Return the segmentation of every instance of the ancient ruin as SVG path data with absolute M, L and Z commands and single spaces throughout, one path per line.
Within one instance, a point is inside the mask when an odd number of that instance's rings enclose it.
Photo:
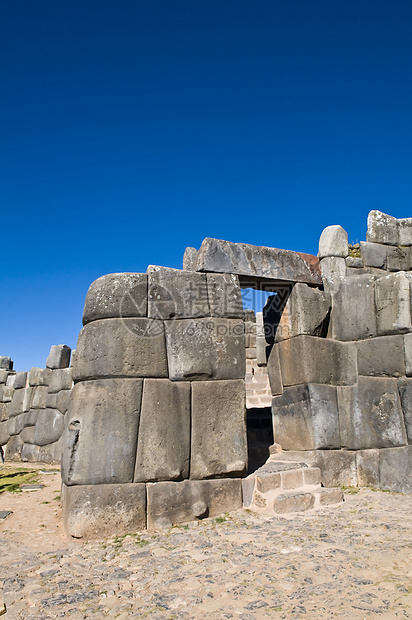
M 83 326 L 70 368 L 70 349 L 62 345 L 53 348 L 44 369 L 33 369 L 28 373 L 13 373 L 10 358 L 0 358 L 0 445 L 5 446 L 6 458 L 52 462 L 61 458 L 65 528 L 72 537 L 88 537 L 160 527 L 216 515 L 244 506 L 270 515 L 302 511 L 342 501 L 341 486 L 367 486 L 404 492 L 412 492 L 412 354 L 411 273 L 412 218 L 397 219 L 374 210 L 369 214 L 366 241 L 350 247 L 347 234 L 340 226 L 329 226 L 321 234 L 318 257 L 284 250 L 206 238 L 200 249 L 186 248 L 182 270 L 149 265 L 147 272 L 103 275 L 90 286 L 84 306 Z M 243 309 L 242 289 L 262 289 L 269 293 L 265 307 L 259 313 Z

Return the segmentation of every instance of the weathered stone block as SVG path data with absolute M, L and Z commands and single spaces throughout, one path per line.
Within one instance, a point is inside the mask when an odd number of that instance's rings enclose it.
M 307 383 L 319 383 L 331 385 L 351 385 L 356 383 L 357 377 L 356 347 L 354 343 L 333 341 L 329 339 L 303 335 L 278 343 L 283 385 L 288 386 Z
M 370 376 L 380 376 L 399 377 L 405 375 L 404 343 L 404 339 L 402 335 L 393 335 L 391 336 L 382 336 L 367 340 L 360 341 L 356 343 L 358 354 L 357 358 L 358 362 L 358 371 L 359 375 Z
M 110 536 L 140 531 L 146 527 L 146 493 L 144 484 L 108 484 L 100 485 L 94 484 L 92 485 L 68 486 L 62 485 L 63 517 L 65 530 L 68 535 L 77 538 L 106 538 Z
M 0 422 L 0 446 L 2 446 L 6 444 L 9 440 L 10 439 L 10 435 L 8 431 L 8 421 L 6 420 Z
M 51 375 L 49 389 L 49 393 L 51 394 L 59 392 L 62 390 L 67 390 L 71 389 L 73 385 L 72 370 L 71 368 L 67 368 L 63 369 L 59 369 L 53 370 Z
M 29 425 L 28 420 L 29 413 L 27 412 L 12 417 L 7 421 L 8 427 L 8 433 L 12 436 L 19 435 L 24 427 Z
M 61 390 L 57 395 L 56 403 L 56 407 L 61 413 L 65 414 L 68 409 L 71 397 L 71 391 L 69 390 Z M 51 396 L 55 396 L 53 395 L 48 395 Z
M 260 493 L 264 494 L 282 486 L 282 478 L 280 472 L 261 472 L 263 473 L 258 472 L 253 478 L 256 482 L 256 488 Z
M 27 379 L 27 372 L 18 372 L 14 374 L 10 374 L 7 381 L 7 385 L 8 385 L 14 389 L 19 389 L 24 388 L 26 387 Z
M 238 319 L 214 318 L 216 319 L 194 319 L 169 321 L 165 323 L 168 366 L 170 379 L 174 381 L 181 380 L 236 379 L 245 377 L 245 345 L 243 321 Z
M 206 275 L 202 274 L 163 267 L 149 266 L 148 271 L 148 317 L 155 319 L 176 319 L 205 317 L 210 316 L 210 311 Z
M 388 246 L 387 249 L 387 269 L 390 271 L 398 271 L 402 270 L 407 271 L 410 269 L 410 248 L 404 248 Z
M 197 271 L 232 273 L 240 275 L 295 282 L 304 282 L 310 284 L 321 284 L 318 259 L 311 255 L 273 248 L 256 246 L 240 243 L 236 243 L 210 238 L 206 238 L 203 242 L 198 254 L 197 263 Z
M 193 247 L 186 247 L 183 258 L 183 271 L 196 271 L 196 267 L 198 251 Z
M 21 461 L 21 453 L 23 446 L 23 442 L 19 435 L 14 435 L 16 436 L 11 437 L 9 441 L 7 442 L 5 452 L 5 459 L 12 461 Z
M 387 254 L 388 246 L 382 244 L 366 242 L 361 241 L 360 244 L 361 257 L 365 266 L 385 269 L 387 261 Z
M 321 470 L 322 474 L 322 483 L 324 487 L 349 486 L 357 486 L 356 452 L 344 450 L 316 450 L 313 464 Z
M 303 469 L 295 469 L 293 470 L 284 471 L 281 473 L 282 481 L 282 486 L 285 490 L 289 490 L 298 488 L 303 486 Z
M 143 379 L 102 379 L 78 383 L 73 389 L 70 406 L 66 416 L 66 426 L 63 438 L 62 479 L 65 484 L 96 484 L 125 483 L 133 481 L 138 431 L 140 416 Z
M 66 345 L 61 344 L 59 345 L 52 345 L 49 355 L 46 361 L 46 367 L 52 369 L 68 368 L 70 364 L 71 348 Z
M 350 450 L 357 450 L 401 446 L 407 444 L 407 436 L 399 396 L 396 379 L 360 376 L 356 386 L 338 388 L 339 417 L 342 446 Z
M 406 376 L 411 377 L 412 375 L 412 334 L 404 334 L 404 344 L 405 362 L 405 366 Z
M 372 210 L 368 216 L 368 227 L 366 237 L 367 241 L 374 243 L 379 243 L 387 245 L 398 245 L 399 240 L 398 229 L 398 222 L 396 218 L 383 213 L 377 210 Z
M 408 443 L 412 443 L 412 379 L 401 378 L 398 382 L 398 386 L 404 419 L 408 441 Z
M 273 503 L 273 511 L 277 514 L 286 514 L 294 512 L 303 512 L 314 508 L 315 500 L 315 496 L 311 493 L 294 493 L 296 494 L 280 495 L 276 497 Z
M 319 498 L 320 504 L 321 506 L 341 503 L 344 499 L 344 495 L 342 489 L 334 488 L 322 489 Z
M 273 397 L 272 410 L 274 434 L 274 440 L 281 445 L 284 450 L 312 450 L 318 448 L 328 449 L 340 447 L 339 423 L 336 388 L 324 385 L 308 384 L 286 388 L 282 395 Z
M 398 242 L 400 246 L 412 246 L 412 218 L 399 218 L 398 221 L 398 233 L 399 237 Z
M 180 480 L 189 476 L 191 411 L 190 382 L 173 382 L 168 379 L 145 379 L 144 381 L 134 481 L 138 482 L 168 480 Z
M 31 408 L 38 409 L 45 409 L 47 405 L 48 386 L 37 386 L 33 388 L 31 404 Z
M 0 401 L 0 422 L 4 421 L 8 419 L 8 414 L 9 404 L 7 403 L 1 403 Z
M 258 366 L 266 366 L 273 345 L 268 345 L 265 336 L 258 335 L 256 338 L 256 357 Z
M 190 477 L 194 479 L 228 476 L 243 475 L 247 469 L 246 411 L 245 406 L 245 389 L 243 380 L 232 380 L 234 381 L 192 382 L 192 428 Z
M 87 292 L 83 314 L 83 325 L 95 320 L 108 318 L 147 317 L 147 275 L 140 273 L 115 273 L 105 275 L 94 281 Z
M 164 330 L 162 322 L 144 318 L 115 319 L 115 318 L 89 323 L 81 330 L 77 345 L 75 363 L 73 369 L 73 378 L 75 382 L 90 378 L 119 377 L 168 377 Z
M 35 443 L 34 438 L 35 440 L 35 427 L 33 426 L 27 426 L 22 429 L 20 436 L 22 440 L 25 444 L 33 444 Z
M 206 480 L 188 480 L 180 482 L 160 482 L 146 485 L 147 491 L 147 525 L 148 529 L 169 527 L 175 524 L 191 521 L 207 517 L 212 517 L 227 512 L 240 509 L 242 504 L 241 479 L 230 479 Z
M 10 403 L 12 400 L 14 393 L 14 388 L 11 387 L 6 385 L 0 385 L 0 402 L 5 403 Z
M 384 449 L 380 450 L 379 469 L 380 488 L 401 493 L 412 493 L 412 446 L 405 447 Z
M 10 357 L 6 356 L 0 356 L 0 369 L 9 370 L 13 370 L 13 363 Z
M 298 283 L 294 285 L 281 316 L 279 324 L 277 328 L 275 337 L 276 341 L 283 340 L 304 334 L 315 336 L 326 336 L 328 320 L 331 307 L 331 299 L 329 294 L 304 284 Z
M 52 394 L 48 393 L 46 401 L 46 407 L 49 408 L 56 409 L 57 407 L 57 403 L 58 393 L 54 393 Z
M 379 488 L 379 456 L 380 450 L 376 449 L 372 449 L 370 450 L 362 450 L 356 451 L 357 483 L 359 487 L 372 487 Z
M 412 327 L 411 320 L 411 306 L 410 291 L 411 275 L 400 272 L 381 277 L 375 281 L 375 300 L 377 316 L 377 329 L 379 335 L 384 335 L 402 333 L 411 331 Z
M 344 258 L 336 257 L 326 257 L 320 261 L 320 267 L 324 289 L 328 293 L 336 293 L 342 280 L 346 277 L 346 263 Z
M 5 384 L 6 384 L 7 378 L 9 374 L 9 371 L 2 368 L 0 368 L 0 385 Z
M 320 486 L 322 481 L 321 478 L 321 472 L 320 468 L 316 467 L 308 467 L 303 469 L 303 481 L 304 485 L 313 486 Z
M 374 277 L 367 274 L 361 275 L 351 277 L 341 281 L 339 288 L 333 300 L 331 328 L 331 337 L 337 340 L 346 341 L 365 339 L 376 336 L 377 331 L 375 310 Z
M 283 390 L 282 377 L 278 347 L 275 343 L 272 348 L 269 357 L 267 365 L 267 370 L 271 391 L 272 396 L 283 394 Z
M 354 270 L 363 270 L 364 266 L 364 264 L 362 258 L 349 256 L 345 259 L 345 261 L 347 269 L 347 274 L 352 273 L 352 269 L 354 274 L 355 275 L 356 275 L 356 271 Z M 348 272 L 348 269 L 351 269 L 351 272 Z
M 242 296 L 238 276 L 233 274 L 206 273 L 208 296 L 211 316 L 216 317 L 239 318 L 243 318 L 244 314 Z
M 28 374 L 28 386 L 48 386 L 51 378 L 52 373 L 51 369 L 47 368 L 43 369 L 42 368 L 32 367 Z
M 33 388 L 23 388 L 14 391 L 12 399 L 10 404 L 9 411 L 9 417 L 17 415 L 21 413 L 29 411 L 31 405 L 31 401 L 33 390 Z
M 51 409 L 43 409 L 38 411 L 35 427 L 34 439 L 33 443 L 40 446 L 44 446 L 56 442 L 62 435 L 64 428 L 64 416 L 59 411 Z M 90 449 L 92 450 L 93 443 L 90 443 Z
M 322 259 L 326 257 L 339 257 L 346 258 L 348 255 L 348 234 L 340 225 L 333 225 L 325 228 L 321 235 L 319 243 L 319 258 Z

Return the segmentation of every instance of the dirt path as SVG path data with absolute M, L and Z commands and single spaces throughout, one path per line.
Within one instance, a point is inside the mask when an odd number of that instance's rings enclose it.
M 84 543 L 67 539 L 62 531 L 59 495 L 60 478 L 58 473 L 39 474 L 44 488 L 38 491 L 0 494 L 0 510 L 12 510 L 13 514 L 0 523 L 1 574 L 0 583 L 8 610 L 4 620 L 63 618 L 71 619 L 129 618 L 207 620 L 233 619 L 248 620 L 271 618 L 288 620 L 294 618 L 321 620 L 328 618 L 412 618 L 412 496 L 362 490 L 355 494 L 348 494 L 342 507 L 287 518 L 266 518 L 243 511 L 234 512 L 224 518 L 215 518 L 162 531 L 145 531 L 112 540 Z

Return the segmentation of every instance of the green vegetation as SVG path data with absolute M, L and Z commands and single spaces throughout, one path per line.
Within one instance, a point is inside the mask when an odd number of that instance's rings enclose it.
M 15 468 L 3 466 L 0 472 L 0 494 L 6 491 L 11 492 L 21 492 L 20 485 L 25 484 L 33 484 L 38 482 L 38 471 L 36 470 Z

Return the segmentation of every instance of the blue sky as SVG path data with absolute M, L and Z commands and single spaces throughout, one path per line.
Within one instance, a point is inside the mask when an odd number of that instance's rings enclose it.
M 0 8 L 1 157 L 0 166 L 1 233 L 0 306 L 0 355 L 11 355 L 18 370 L 44 365 L 51 344 L 65 343 L 75 348 L 87 286 L 101 274 L 119 271 L 145 271 L 148 263 L 180 267 L 185 246 L 199 247 L 205 236 L 316 253 L 319 236 L 324 226 L 339 223 L 348 231 L 350 242 L 365 238 L 367 213 L 375 208 L 399 217 L 412 216 L 412 3 L 408 1 L 270 1 L 218 0 L 2 0 Z

